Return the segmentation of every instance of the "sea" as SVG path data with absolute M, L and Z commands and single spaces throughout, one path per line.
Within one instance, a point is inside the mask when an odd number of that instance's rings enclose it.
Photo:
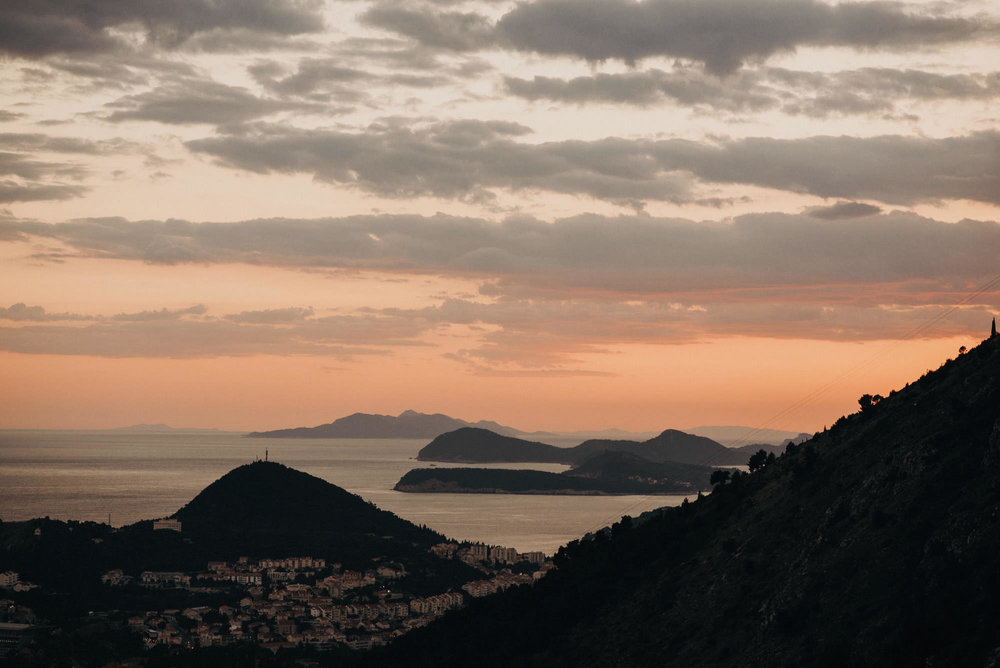
M 453 464 L 420 462 L 415 457 L 429 439 L 256 439 L 234 432 L 180 430 L 164 432 L 34 430 L 0 430 L 0 520 L 18 521 L 47 516 L 53 519 L 103 522 L 118 526 L 170 516 L 215 480 L 237 466 L 267 458 L 324 479 L 414 523 L 425 525 L 457 541 L 470 541 L 554 554 L 563 544 L 618 521 L 624 515 L 636 516 L 648 510 L 681 504 L 685 496 L 574 496 L 489 494 L 402 493 L 392 489 L 401 476 L 413 468 L 445 467 Z M 521 468 L 560 472 L 568 467 L 556 464 L 476 464 L 481 468 Z

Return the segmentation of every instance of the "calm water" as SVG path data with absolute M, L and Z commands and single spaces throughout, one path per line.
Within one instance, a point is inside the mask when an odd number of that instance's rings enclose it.
M 407 494 L 391 490 L 400 477 L 411 468 L 430 466 L 414 459 L 427 440 L 377 439 L 248 439 L 237 433 L 215 432 L 137 433 L 85 431 L 0 431 L 0 519 L 12 521 L 48 516 L 57 519 L 107 521 L 109 513 L 114 526 L 171 515 L 205 487 L 232 469 L 269 453 L 269 458 L 336 484 L 414 523 L 424 524 L 452 538 L 514 547 L 521 551 L 540 550 L 550 554 L 564 543 L 617 520 L 624 514 L 634 515 L 662 506 L 680 504 L 684 496 L 631 496 L 595 497 L 507 495 Z M 505 465 L 501 467 L 562 471 L 565 466 L 544 464 Z

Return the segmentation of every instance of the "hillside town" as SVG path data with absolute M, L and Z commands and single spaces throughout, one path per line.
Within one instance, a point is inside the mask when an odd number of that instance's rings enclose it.
M 224 605 L 146 611 L 128 618 L 128 627 L 141 634 L 147 649 L 160 645 L 194 648 L 250 642 L 276 651 L 284 647 L 307 646 L 322 650 L 341 644 L 354 649 L 369 649 L 425 625 L 453 609 L 462 607 L 469 599 L 484 596 L 518 585 L 530 584 L 544 576 L 554 565 L 540 552 L 519 553 L 512 548 L 471 544 L 443 543 L 430 548 L 440 558 L 459 560 L 482 571 L 483 578 L 464 584 L 460 591 L 448 591 L 425 597 L 411 597 L 393 587 L 407 572 L 401 564 L 386 561 L 364 571 L 344 570 L 343 565 L 312 557 L 252 560 L 244 556 L 233 562 L 211 561 L 203 571 L 191 573 L 146 571 L 132 577 L 117 569 L 106 572 L 100 579 L 108 587 L 132 586 L 185 589 L 202 594 L 238 592 L 240 597 Z

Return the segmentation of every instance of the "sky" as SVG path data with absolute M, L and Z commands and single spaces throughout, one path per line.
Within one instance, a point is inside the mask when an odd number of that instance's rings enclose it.
M 441 412 L 468 420 L 490 419 L 526 430 L 628 429 L 646 431 L 710 424 L 816 431 L 855 410 L 861 393 L 889 393 L 983 339 L 1000 307 L 1000 0 L 905 1 L 739 0 L 164 0 L 142 3 L 23 0 L 0 4 L 0 428 L 102 428 L 144 423 L 250 430 L 321 424 L 351 413 Z

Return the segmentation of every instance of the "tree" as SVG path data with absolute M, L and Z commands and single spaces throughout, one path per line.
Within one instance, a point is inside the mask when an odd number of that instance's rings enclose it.
M 761 449 L 751 456 L 748 462 L 749 471 L 752 473 L 765 467 L 769 463 L 768 458 L 768 454 L 765 450 Z M 773 454 L 772 459 L 773 461 Z
M 732 471 L 720 469 L 713 472 L 710 477 L 710 484 L 714 485 L 725 485 L 729 481 Z
M 874 406 L 880 402 L 884 398 L 880 395 L 876 394 L 875 396 L 866 393 L 859 398 L 858 402 L 861 408 L 862 413 L 869 411 Z

